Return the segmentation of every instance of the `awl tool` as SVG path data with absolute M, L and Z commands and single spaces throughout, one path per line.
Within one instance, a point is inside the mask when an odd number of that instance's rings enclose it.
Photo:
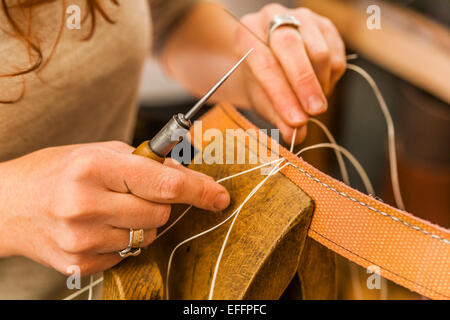
M 228 78 L 247 57 L 252 51 L 253 51 L 253 48 L 252 48 L 214 85 L 185 115 L 181 113 L 174 115 L 164 127 L 149 141 L 145 141 L 136 148 L 133 154 L 144 156 L 157 161 L 163 163 L 168 153 L 172 150 L 175 145 L 179 143 L 188 132 L 192 124 L 191 120 L 199 111 L 207 101 Z

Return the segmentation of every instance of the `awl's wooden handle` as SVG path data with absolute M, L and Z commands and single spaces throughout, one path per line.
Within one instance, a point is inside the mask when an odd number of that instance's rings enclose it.
M 161 157 L 152 151 L 149 145 L 149 141 L 147 140 L 139 145 L 133 152 L 133 154 L 134 154 L 146 157 L 159 162 L 162 163 L 164 163 L 165 158 Z

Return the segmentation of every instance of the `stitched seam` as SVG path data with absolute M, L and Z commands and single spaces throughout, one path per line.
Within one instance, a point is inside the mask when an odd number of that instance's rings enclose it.
M 336 189 L 316 178 L 307 172 L 303 169 L 292 163 L 286 160 L 292 166 L 314 181 L 319 183 L 325 187 L 333 191 L 341 196 L 346 198 L 372 211 L 380 214 L 402 224 L 405 226 L 422 233 L 433 238 L 441 241 L 447 244 L 450 244 L 450 240 L 448 240 L 432 233 L 417 226 L 412 225 L 407 222 L 402 220 L 383 211 L 377 209 L 348 195 L 347 194 Z
M 362 206 L 367 208 L 372 211 L 380 214 L 402 224 L 407 227 L 431 237 L 437 240 L 441 241 L 446 244 L 450 244 L 450 240 L 441 237 L 419 227 L 408 223 L 396 217 L 372 207 L 367 204 L 356 199 L 332 187 L 318 179 L 296 165 L 292 163 L 281 155 L 281 154 L 274 151 L 256 137 L 248 133 L 246 134 L 258 142 L 257 143 L 261 144 L 267 148 L 273 153 L 285 159 L 285 161 L 297 169 L 311 179 L 321 184 L 327 188 L 352 201 L 361 205 Z M 246 128 L 246 126 L 241 124 L 235 117 L 227 112 L 229 111 L 222 107 L 221 108 L 238 126 Z M 282 145 L 279 146 L 284 149 Z
M 285 158 L 279 153 L 274 151 L 256 137 L 247 133 L 247 135 L 253 138 L 258 144 L 262 145 L 271 150 L 272 153 L 282 158 L 309 178 L 319 183 L 352 201 L 370 209 L 370 210 L 390 218 L 395 221 L 399 222 L 412 229 L 423 233 L 443 242 L 446 244 L 450 244 L 449 240 L 440 237 L 420 228 L 420 227 L 412 225 L 398 218 L 392 216 L 384 212 L 374 208 L 362 202 L 339 191 L 314 177 L 303 169 L 292 163 Z M 444 294 L 420 284 L 414 281 L 400 275 L 381 266 L 379 268 L 389 273 L 407 281 L 419 287 L 424 288 L 440 295 L 450 300 L 450 296 Z M 375 265 L 375 263 L 367 259 L 336 243 L 314 230 L 309 229 L 327 241 L 363 260 Z M 229 116 L 229 118 L 239 126 L 245 128 L 249 126 L 247 125 L 242 125 L 234 115 L 229 113 L 222 105 L 219 105 L 223 112 Z M 248 121 L 250 123 L 250 127 L 254 126 Z M 282 149 L 285 149 L 281 146 Z
M 444 297 L 450 300 L 450 296 L 448 296 L 440 292 L 423 285 L 420 284 L 414 281 L 404 277 L 392 271 L 381 266 L 379 266 L 374 262 L 365 258 L 350 250 L 329 239 L 318 232 L 312 229 L 310 229 L 310 230 L 324 239 L 329 242 L 350 253 L 367 262 L 373 265 L 377 265 L 379 268 L 400 278 L 404 280 L 408 281 L 417 286 L 424 288 Z

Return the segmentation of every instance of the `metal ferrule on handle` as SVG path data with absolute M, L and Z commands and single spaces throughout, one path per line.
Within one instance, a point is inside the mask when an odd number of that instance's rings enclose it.
M 186 120 L 183 114 L 179 113 L 179 114 L 173 116 L 170 120 L 154 137 L 149 143 L 149 147 L 154 153 L 163 158 L 165 158 L 172 149 L 188 132 L 191 126 L 191 122 L 188 120 Z

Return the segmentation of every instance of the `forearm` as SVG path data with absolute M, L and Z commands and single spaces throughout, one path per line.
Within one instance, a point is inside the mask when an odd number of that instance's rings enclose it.
M 184 19 L 171 34 L 161 54 L 161 60 L 168 73 L 194 95 L 201 96 L 217 81 L 221 78 L 224 74 L 236 61 L 238 57 L 235 53 L 234 40 L 237 24 L 218 4 L 207 2 L 200 2 Z M 248 102 L 243 89 L 242 70 L 238 69 L 213 97 L 214 100 L 226 100 L 239 106 L 246 107 Z

